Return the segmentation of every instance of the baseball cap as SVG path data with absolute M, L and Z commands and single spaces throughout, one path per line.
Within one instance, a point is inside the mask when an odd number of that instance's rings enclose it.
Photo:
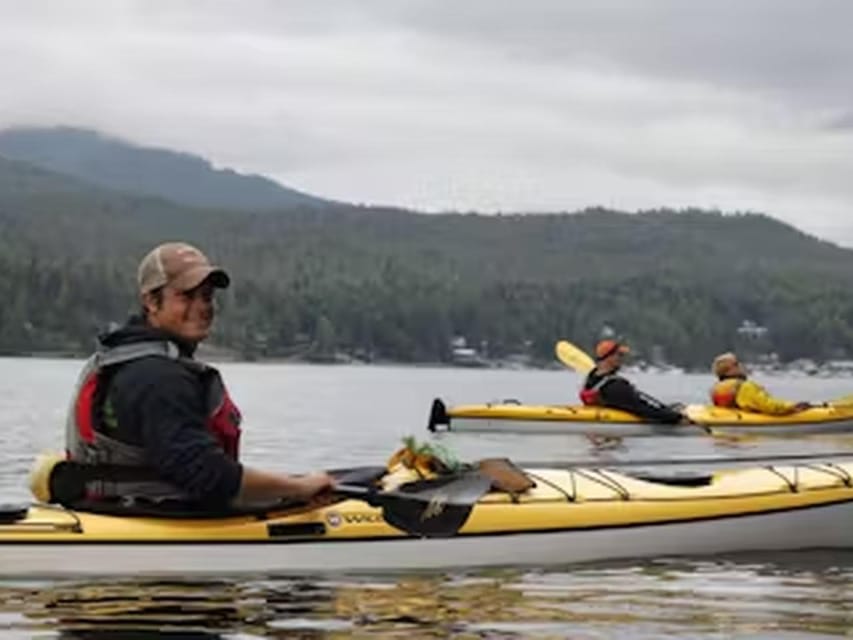
M 211 264 L 207 257 L 197 248 L 182 242 L 169 242 L 157 246 L 144 257 L 138 267 L 137 277 L 140 293 L 145 294 L 164 286 L 169 285 L 180 291 L 186 291 L 196 287 L 206 280 L 210 281 L 213 286 L 219 288 L 228 288 L 231 279 L 224 270 Z
M 622 353 L 629 353 L 630 350 L 627 346 L 616 340 L 606 339 L 598 342 L 595 349 L 596 359 L 601 361 L 617 352 Z

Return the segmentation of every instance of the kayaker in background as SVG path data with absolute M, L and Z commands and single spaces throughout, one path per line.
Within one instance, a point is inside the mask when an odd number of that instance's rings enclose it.
M 664 424 L 678 424 L 691 422 L 684 414 L 653 397 L 638 390 L 626 379 L 618 374 L 625 356 L 630 350 L 626 345 L 616 340 L 607 339 L 599 342 L 595 350 L 596 365 L 588 374 L 580 394 L 581 401 L 586 405 L 597 405 L 622 410 L 633 414 L 647 421 Z
M 214 293 L 230 285 L 230 277 L 223 269 L 213 266 L 201 251 L 185 243 L 165 243 L 156 247 L 141 260 L 137 275 L 141 314 L 131 317 L 126 325 L 99 338 L 99 347 L 82 372 L 67 424 L 66 447 L 70 460 L 97 467 L 97 480 L 86 483 L 88 497 L 108 499 L 142 499 L 154 503 L 173 502 L 211 508 L 273 502 L 283 499 L 308 500 L 332 488 L 332 478 L 324 473 L 296 476 L 262 471 L 243 466 L 239 461 L 240 413 L 228 395 L 218 370 L 193 358 L 197 346 L 208 337 L 214 317 Z
M 711 389 L 711 400 L 715 406 L 730 408 L 734 408 L 776 416 L 792 414 L 814 406 L 807 402 L 794 402 L 776 398 L 772 396 L 760 385 L 754 381 L 748 379 L 746 371 L 734 353 L 728 352 L 717 356 L 713 361 L 712 370 L 719 380 Z

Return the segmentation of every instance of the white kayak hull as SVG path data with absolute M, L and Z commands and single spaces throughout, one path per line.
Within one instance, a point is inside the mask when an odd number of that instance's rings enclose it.
M 476 418 L 452 417 L 447 430 L 454 432 L 487 433 L 524 433 L 542 435 L 553 434 L 576 435 L 592 435 L 610 437 L 643 437 L 647 436 L 666 437 L 700 436 L 710 434 L 743 435 L 799 436 L 818 434 L 836 434 L 853 432 L 853 420 L 843 420 L 835 422 L 813 423 L 790 423 L 774 425 L 752 425 L 744 424 L 714 425 L 707 428 L 695 425 L 680 425 L 676 426 L 646 423 L 588 422 L 575 422 L 551 420 L 512 420 L 493 418 Z
M 453 417 L 446 430 L 454 432 L 483 433 L 520 433 L 542 435 L 554 434 L 569 435 L 592 435 L 618 438 L 625 437 L 654 436 L 674 437 L 707 435 L 707 430 L 701 427 L 691 425 L 675 426 L 645 423 L 614 423 L 573 422 L 552 420 L 512 420 L 493 418 L 475 418 Z
M 839 503 L 783 510 L 776 512 L 659 524 L 484 535 L 459 535 L 448 538 L 414 538 L 308 541 L 198 542 L 178 544 L 166 542 L 87 543 L 27 542 L 0 545 L 0 576 L 9 577 L 134 575 L 141 576 L 268 574 L 365 573 L 516 566 L 556 566 L 595 561 L 664 556 L 694 556 L 738 552 L 853 547 L 853 500 Z

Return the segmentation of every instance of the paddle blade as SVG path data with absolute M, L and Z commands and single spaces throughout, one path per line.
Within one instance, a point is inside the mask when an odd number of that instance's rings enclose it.
M 399 490 L 385 494 L 382 506 L 384 518 L 389 524 L 410 534 L 426 537 L 447 537 L 455 535 L 467 520 L 473 507 L 481 497 L 490 490 L 491 480 L 474 473 L 455 478 L 423 481 L 404 486 Z
M 588 354 L 578 347 L 567 341 L 561 340 L 555 344 L 555 353 L 558 360 L 566 366 L 571 368 L 580 373 L 585 374 L 594 368 L 595 362 Z
M 381 507 L 384 519 L 391 525 L 409 534 L 424 537 L 447 537 L 455 535 L 467 520 L 473 507 L 491 488 L 491 480 L 476 473 L 466 474 L 409 483 L 394 491 L 378 491 L 368 488 L 349 485 L 337 485 L 335 491 L 343 495 L 363 500 L 372 506 Z

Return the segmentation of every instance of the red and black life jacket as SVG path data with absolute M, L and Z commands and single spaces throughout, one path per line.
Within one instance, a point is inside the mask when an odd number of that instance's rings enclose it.
M 99 351 L 89 358 L 80 374 L 66 422 L 66 453 L 69 459 L 82 464 L 100 466 L 106 469 L 120 468 L 125 471 L 120 478 L 106 471 L 102 480 L 94 481 L 87 486 L 88 492 L 102 497 L 143 495 L 147 497 L 184 499 L 183 494 L 178 488 L 156 478 L 142 448 L 110 437 L 99 427 L 98 420 L 105 397 L 105 374 L 108 369 L 145 357 L 155 356 L 169 358 L 189 369 L 204 381 L 207 412 L 206 425 L 227 455 L 237 461 L 239 449 L 241 415 L 228 393 L 219 373 L 215 368 L 182 355 L 175 344 L 169 341 L 153 340 L 123 345 Z M 133 468 L 139 471 L 139 481 L 131 480 Z
M 584 405 L 591 406 L 602 406 L 601 396 L 600 392 L 603 386 L 615 377 L 613 374 L 606 374 L 599 379 L 592 387 L 584 387 L 579 393 L 580 400 Z

